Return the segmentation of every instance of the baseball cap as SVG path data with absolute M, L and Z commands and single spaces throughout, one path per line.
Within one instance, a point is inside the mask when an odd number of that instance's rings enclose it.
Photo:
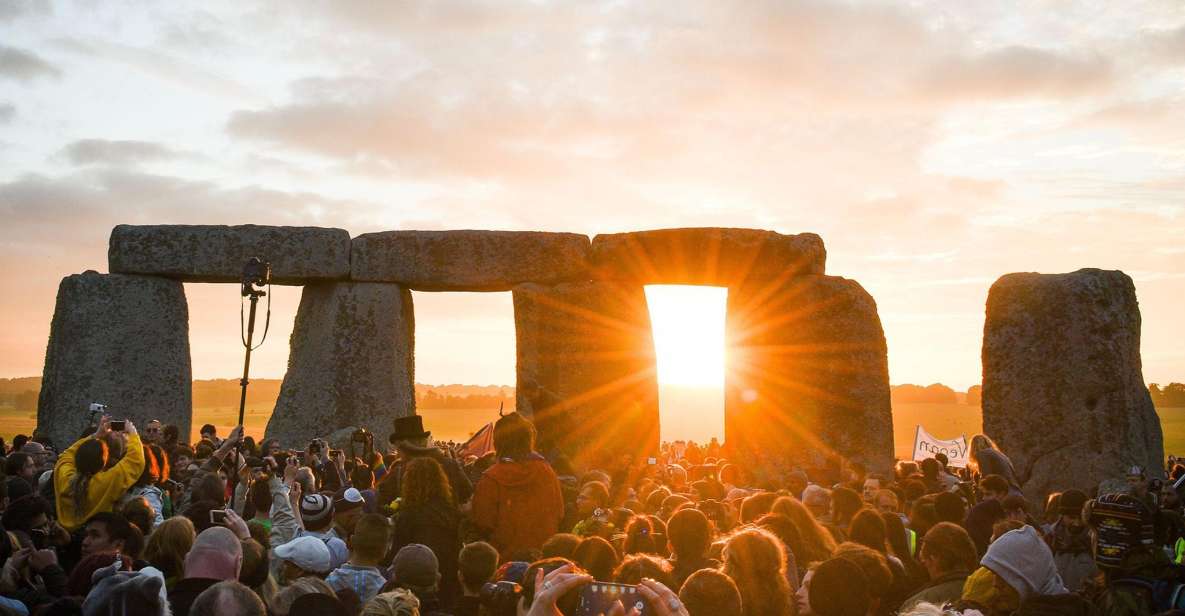
M 439 576 L 437 557 L 431 549 L 421 544 L 408 544 L 399 550 L 394 559 L 391 567 L 394 579 L 396 582 L 417 588 L 432 588 L 437 584 Z
M 300 503 L 300 511 L 302 519 L 306 522 L 315 524 L 323 521 L 332 516 L 334 509 L 332 500 L 321 494 L 314 493 L 302 496 Z
M 275 548 L 275 553 L 278 558 L 289 561 L 306 571 L 317 573 L 328 573 L 331 565 L 331 554 L 328 547 L 322 539 L 309 536 L 303 536 L 294 539 Z

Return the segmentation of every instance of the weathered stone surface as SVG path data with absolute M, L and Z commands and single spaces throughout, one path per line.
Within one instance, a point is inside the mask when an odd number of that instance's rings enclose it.
M 152 226 L 118 225 L 112 231 L 109 247 L 109 270 L 113 273 L 147 274 L 163 276 L 189 282 L 239 282 L 245 263 L 253 256 L 271 262 L 273 282 L 277 284 L 302 284 L 315 281 L 347 279 L 350 272 L 350 239 L 348 231 L 331 228 L 242 225 L 156 225 Z
M 454 231 L 394 231 L 364 234 L 352 239 L 352 280 L 394 282 L 415 290 L 438 291 L 505 291 L 520 283 L 548 284 L 589 278 L 588 263 L 590 240 L 584 235 L 569 233 L 458 230 Z
M 309 439 L 349 427 L 363 427 L 373 432 L 377 443 L 385 442 L 395 417 L 414 414 L 413 373 L 414 321 L 410 291 L 394 284 L 339 282 L 308 285 L 304 288 L 291 338 L 289 365 L 265 435 L 278 438 L 287 446 L 302 447 Z
M 90 271 L 64 278 L 59 287 L 45 362 L 37 416 L 38 431 L 47 433 L 62 450 L 78 439 L 87 425 L 89 403 L 96 402 L 107 404 L 113 417 L 131 419 L 139 429 L 152 417 L 178 426 L 180 434 L 189 435 L 191 411 L 191 369 L 188 335 L 188 310 L 182 283 L 160 278 L 124 275 L 106 275 Z
M 730 292 L 726 330 L 730 367 L 726 383 L 725 429 L 726 445 L 744 458 L 788 460 L 806 467 L 822 467 L 828 456 L 838 455 L 865 463 L 870 469 L 888 470 L 893 461 L 893 433 L 886 342 L 874 299 L 855 281 L 829 276 L 800 276 L 776 288 L 761 286 Z
M 552 286 L 522 285 L 513 289 L 517 338 L 517 409 L 536 421 L 542 451 L 559 450 L 583 461 L 610 461 L 615 454 L 654 455 L 659 446 L 658 395 L 654 347 L 647 304 L 642 287 L 605 282 L 586 282 Z
M 629 281 L 642 284 L 697 284 L 735 287 L 758 282 L 775 286 L 797 275 L 824 274 L 826 251 L 820 236 L 809 233 L 786 235 L 764 230 L 728 228 L 682 228 L 599 235 L 592 240 L 592 251 L 594 268 L 599 278 Z
M 1089 491 L 1105 479 L 1122 475 L 1132 463 L 1159 469 L 1163 458 L 1162 430 L 1142 377 L 1140 350 L 1140 314 L 1132 280 L 1120 271 L 1085 269 L 1066 274 L 1017 273 L 1003 276 L 992 286 L 987 301 L 983 348 L 983 428 L 1011 459 L 1027 495 L 1039 498 L 1050 491 L 1076 488 Z

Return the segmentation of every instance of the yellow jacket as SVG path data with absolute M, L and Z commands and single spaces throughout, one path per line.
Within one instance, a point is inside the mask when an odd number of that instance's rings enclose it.
M 90 517 L 99 512 L 113 510 L 114 505 L 139 478 L 143 471 L 144 465 L 143 447 L 138 434 L 128 434 L 124 457 L 113 467 L 93 475 L 87 487 L 86 510 L 77 511 L 71 494 L 70 485 L 77 472 L 75 457 L 78 447 L 92 437 L 82 438 L 62 453 L 56 464 L 53 477 L 57 502 L 57 511 L 60 524 L 68 531 L 73 531 L 83 526 Z

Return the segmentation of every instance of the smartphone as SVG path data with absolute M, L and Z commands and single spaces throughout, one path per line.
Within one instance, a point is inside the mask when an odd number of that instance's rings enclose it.
M 647 464 L 650 465 L 656 465 L 657 463 L 657 458 L 655 457 L 651 457 L 647 458 Z
M 126 427 L 126 420 L 113 420 L 109 423 L 111 430 L 116 431 L 124 431 Z
M 210 510 L 210 521 L 212 525 L 225 525 L 226 520 L 228 515 L 226 510 Z
M 595 581 L 582 588 L 580 596 L 580 601 L 576 612 L 577 616 L 599 616 L 610 612 L 615 601 L 620 601 L 627 611 L 633 608 L 637 608 L 638 612 L 643 615 L 652 614 L 635 585 L 621 584 Z
M 338 449 L 332 449 L 329 451 L 330 457 L 335 458 L 342 456 L 343 452 L 342 450 Z

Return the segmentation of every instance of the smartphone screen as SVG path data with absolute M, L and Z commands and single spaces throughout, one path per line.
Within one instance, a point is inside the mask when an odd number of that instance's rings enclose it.
M 111 430 L 116 431 L 124 431 L 126 426 L 126 420 L 113 420 L 109 423 Z
M 210 520 L 211 524 L 216 525 L 224 525 L 227 518 L 227 510 L 210 510 Z
M 657 458 L 653 457 L 649 457 L 647 460 L 647 464 L 650 465 L 656 465 L 657 463 Z
M 582 589 L 578 608 L 576 614 L 580 616 L 598 616 L 609 613 L 615 601 L 620 601 L 627 611 L 636 607 L 641 615 L 651 614 L 636 586 L 630 585 L 595 581 Z

